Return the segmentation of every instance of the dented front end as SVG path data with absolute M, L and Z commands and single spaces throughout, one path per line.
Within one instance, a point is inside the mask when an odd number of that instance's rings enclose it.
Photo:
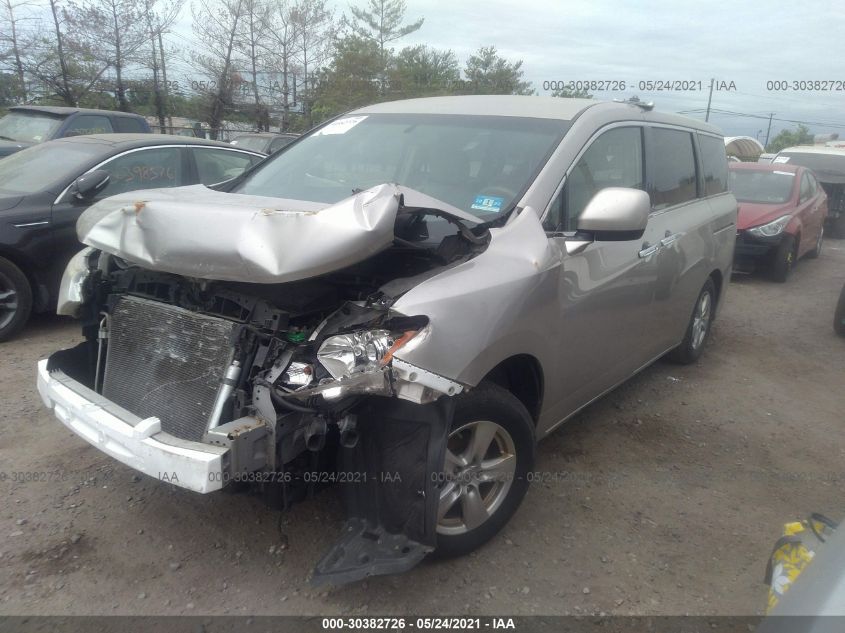
M 371 574 L 399 572 L 412 566 L 434 547 L 437 503 L 436 474 L 441 469 L 454 400 L 466 385 L 400 359 L 401 354 L 425 345 L 432 332 L 426 314 L 403 314 L 393 307 L 397 297 L 420 282 L 475 256 L 487 246 L 484 239 L 461 224 L 428 249 L 412 242 L 428 232 L 420 214 L 408 212 L 403 192 L 387 184 L 343 202 L 345 225 L 335 217 L 320 228 L 314 221 L 333 208 L 300 210 L 213 206 L 216 193 L 176 205 L 170 233 L 166 213 L 167 192 L 154 200 L 109 202 L 92 207 L 79 222 L 80 237 L 89 247 L 68 266 L 59 311 L 81 317 L 86 341 L 74 349 L 57 352 L 39 368 L 39 391 L 60 420 L 83 438 L 136 469 L 199 492 L 211 492 L 233 481 L 254 482 L 272 504 L 285 508 L 326 483 L 340 483 L 349 516 L 340 540 L 316 567 L 314 582 L 348 582 Z M 211 227 L 205 230 L 197 204 L 204 205 Z

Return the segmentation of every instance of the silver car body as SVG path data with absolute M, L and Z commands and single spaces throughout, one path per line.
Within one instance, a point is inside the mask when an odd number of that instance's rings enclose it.
M 395 358 L 464 386 L 474 387 L 499 365 L 516 359 L 539 376 L 541 405 L 531 407 L 540 438 L 583 407 L 681 343 L 696 299 L 708 277 L 713 279 L 720 298 L 729 278 L 735 234 L 736 201 L 728 191 L 652 212 L 641 240 L 595 241 L 577 254 L 568 254 L 564 243 L 572 237 L 545 231 L 542 222 L 575 163 L 600 135 L 617 127 L 668 128 L 718 137 L 719 131 L 705 123 L 624 103 L 599 103 L 591 100 L 501 96 L 497 97 L 443 97 L 378 104 L 355 111 L 352 116 L 385 113 L 483 114 L 559 119 L 573 122 L 560 144 L 522 196 L 505 227 L 491 229 L 490 246 L 478 256 L 420 283 L 398 299 L 391 309 L 407 315 L 425 314 L 431 322 L 425 339 L 398 351 Z M 82 242 L 153 269 L 204 278 L 266 283 L 311 277 L 365 258 L 390 244 L 398 194 L 403 188 L 386 184 L 331 205 L 212 192 L 203 188 L 141 192 L 114 197 L 90 208 L 77 225 Z

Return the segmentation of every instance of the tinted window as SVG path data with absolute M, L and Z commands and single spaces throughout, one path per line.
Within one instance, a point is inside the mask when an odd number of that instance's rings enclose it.
M 269 150 L 270 153 L 277 151 L 292 142 L 295 139 L 291 137 L 277 137 L 271 142 Z
M 14 111 L 0 118 L 0 138 L 28 143 L 38 143 L 51 139 L 62 123 L 63 118 L 31 112 Z
M 116 132 L 129 133 L 142 133 L 147 132 L 147 128 L 145 126 L 143 121 L 134 117 L 122 117 L 118 116 L 113 119 Z
M 231 142 L 231 144 L 244 149 L 268 153 L 268 138 L 259 136 L 244 135 L 236 138 Z
M 699 142 L 704 180 L 704 195 L 709 196 L 727 191 L 728 168 L 724 143 L 723 139 L 703 135 L 699 135 Z
M 649 164 L 649 170 L 652 190 L 650 191 L 653 208 L 659 209 L 685 202 L 696 198 L 697 190 L 695 160 L 691 133 L 677 130 L 662 128 L 652 128 L 652 148 Z
M 811 197 L 812 193 L 812 189 L 809 177 L 807 173 L 804 173 L 801 183 L 799 202 L 805 202 Z
M 193 148 L 193 152 L 196 162 L 200 182 L 205 185 L 210 185 L 222 182 L 238 176 L 251 165 L 257 162 L 258 158 L 245 153 L 221 149 L 201 148 Z
M 136 151 L 116 158 L 101 167 L 111 173 L 110 181 L 99 197 L 105 197 L 133 190 L 161 188 L 178 186 L 182 184 L 182 169 L 181 150 L 177 148 L 156 148 Z
M 81 115 L 72 119 L 62 135 L 66 137 L 74 136 L 107 133 L 113 132 L 112 126 L 108 117 L 99 115 Z
M 335 203 L 351 195 L 353 191 L 388 183 L 404 185 L 488 220 L 508 211 L 559 142 L 568 125 L 567 121 L 502 116 L 380 113 L 338 119 L 315 131 L 265 162 L 235 190 L 240 193 L 289 198 L 316 202 Z
M 572 231 L 576 229 L 576 222 L 586 205 L 598 191 L 607 187 L 625 187 L 643 189 L 642 133 L 640 128 L 627 127 L 609 130 L 597 138 L 589 147 L 570 172 L 563 190 L 553 203 L 544 223 L 545 229 L 553 231 Z

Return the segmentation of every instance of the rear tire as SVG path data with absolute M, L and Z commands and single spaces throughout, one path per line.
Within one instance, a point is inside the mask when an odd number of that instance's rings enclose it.
M 834 319 L 834 330 L 839 335 L 845 337 L 845 285 L 843 287 L 839 297 Z
M 0 256 L 0 342 L 10 339 L 20 331 L 26 323 L 32 310 L 32 290 L 26 275 L 12 262 Z
M 795 237 L 791 235 L 785 235 L 776 250 L 770 272 L 771 278 L 775 281 L 783 283 L 788 279 L 794 267 L 797 257 L 797 249 L 798 243 Z
M 699 359 L 710 335 L 717 298 L 715 286 L 712 278 L 708 278 L 697 299 L 693 309 L 685 336 L 681 344 L 667 354 L 667 359 L 680 364 L 691 364 Z
M 536 443 L 533 420 L 524 405 L 512 394 L 500 386 L 490 383 L 481 383 L 478 387 L 458 396 L 444 464 L 444 480 L 441 486 L 437 528 L 437 544 L 432 556 L 440 558 L 460 556 L 475 550 L 495 535 L 514 514 L 524 497 L 529 485 L 530 473 L 534 465 Z

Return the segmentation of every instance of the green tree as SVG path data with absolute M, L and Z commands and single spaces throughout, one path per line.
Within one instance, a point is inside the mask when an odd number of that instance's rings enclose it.
M 389 91 L 392 98 L 407 98 L 450 94 L 460 82 L 460 70 L 457 58 L 451 50 L 439 50 L 423 45 L 403 48 L 396 56 L 389 71 Z
M 813 144 L 813 135 L 807 126 L 799 124 L 796 130 L 784 129 L 779 132 L 769 143 L 766 148 L 766 152 L 774 153 L 778 152 L 787 147 L 798 145 Z
M 381 99 L 379 80 L 383 67 L 381 54 L 376 41 L 352 35 L 337 41 L 334 55 L 329 66 L 319 73 L 315 87 L 312 114 L 315 124 L 333 116 L 357 107 L 376 102 Z
M 500 56 L 494 46 L 480 48 L 477 53 L 468 59 L 464 71 L 466 78 L 465 91 L 474 94 L 530 95 L 534 93 L 531 82 L 523 80 L 522 59 L 512 63 Z

